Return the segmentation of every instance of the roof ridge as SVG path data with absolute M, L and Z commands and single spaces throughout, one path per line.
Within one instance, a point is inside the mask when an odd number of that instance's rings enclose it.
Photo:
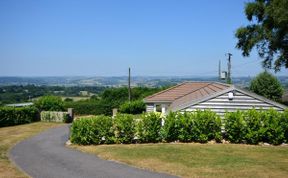
M 198 90 L 199 90 L 208 86 L 212 84 L 213 83 L 209 83 L 204 86 L 197 89 L 193 90 L 190 92 L 182 96 L 180 96 L 177 98 L 175 98 L 173 102 L 177 100 L 190 94 L 197 91 Z M 205 83 L 204 81 L 203 83 Z
M 143 99 L 148 99 L 160 94 L 161 94 L 168 91 L 180 86 L 185 84 L 189 82 L 187 81 L 185 82 L 183 82 L 174 86 L 168 88 L 162 91 L 156 93 L 152 95 L 148 96 L 145 98 Z
M 183 85 L 188 84 L 198 83 L 198 84 L 200 83 L 205 84 L 205 85 L 201 87 L 188 92 L 188 93 L 184 94 L 186 95 L 179 96 L 173 99 L 172 102 L 173 102 L 192 93 L 197 91 L 198 90 L 202 89 L 210 85 L 216 84 L 228 87 L 234 86 L 232 85 L 226 84 L 214 81 L 184 81 L 181 83 L 176 85 L 159 92 L 156 93 L 152 95 L 148 96 L 145 99 L 144 97 L 144 101 L 147 100 L 148 100 L 156 96 L 160 95 L 164 93 L 172 90 Z M 217 88 L 221 89 L 218 87 L 217 87 Z
M 201 102 L 203 100 L 207 100 L 207 98 L 211 98 L 212 97 L 217 96 L 228 91 L 234 90 L 236 88 L 232 85 L 229 85 L 231 86 L 227 88 L 214 93 L 211 95 L 209 95 L 201 99 L 197 99 L 193 102 L 189 101 L 191 102 L 187 102 L 179 105 L 177 108 L 180 108 L 188 104 L 188 103 L 192 103 L 196 104 L 194 103 L 199 103 L 199 101 Z M 176 101 L 178 100 L 174 100 L 171 105 L 172 106 L 175 101 Z

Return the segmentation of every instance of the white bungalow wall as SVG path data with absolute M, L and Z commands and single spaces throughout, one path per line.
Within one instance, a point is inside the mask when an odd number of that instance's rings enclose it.
M 147 103 L 146 106 L 146 112 L 154 112 L 154 104 L 152 103 Z
M 246 110 L 255 108 L 255 109 L 259 110 L 261 109 L 266 110 L 272 108 L 279 111 L 283 111 L 283 109 L 273 105 L 254 98 L 238 91 L 234 92 L 233 100 L 229 100 L 228 96 L 228 92 L 222 95 L 198 104 L 190 106 L 182 110 L 183 111 L 190 111 L 201 110 L 210 109 L 210 110 L 215 112 L 219 115 L 221 116 L 225 114 L 225 112 L 234 112 L 238 110 Z
M 147 103 L 146 106 L 146 112 L 156 112 L 156 106 L 159 105 L 161 106 L 161 112 L 162 114 L 166 114 L 168 109 L 168 104 L 161 104 Z

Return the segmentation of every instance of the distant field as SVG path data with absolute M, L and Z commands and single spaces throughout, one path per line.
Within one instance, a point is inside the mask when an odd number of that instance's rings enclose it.
M 64 100 L 67 98 L 73 99 L 73 101 L 86 100 L 90 99 L 90 96 L 78 96 L 76 97 L 72 96 L 74 97 L 61 97 L 63 101 Z
M 90 96 L 70 96 L 72 97 L 67 96 L 63 96 L 61 97 L 63 101 L 67 98 L 73 99 L 73 101 L 87 100 L 90 99 Z M 36 101 L 41 97 L 36 97 L 38 98 L 33 98 L 32 101 Z
M 159 172 L 164 172 L 183 177 L 249 177 L 254 178 L 259 177 L 287 177 L 288 173 L 288 146 L 261 146 L 229 144 L 197 144 L 193 143 L 189 144 L 173 143 L 175 144 L 149 144 L 119 145 L 82 146 L 71 146 L 81 151 L 97 155 L 104 159 L 119 161 L 134 166 Z

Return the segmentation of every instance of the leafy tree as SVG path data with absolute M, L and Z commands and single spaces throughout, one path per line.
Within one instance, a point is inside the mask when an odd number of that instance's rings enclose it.
M 275 71 L 279 71 L 282 66 L 288 68 L 288 0 L 255 0 L 254 2 L 250 2 L 246 4 L 245 11 L 246 17 L 251 23 L 245 27 L 238 28 L 235 35 L 238 39 L 236 47 L 242 50 L 243 56 L 248 56 L 253 48 L 256 47 L 258 51 L 259 56 L 264 59 L 263 66 L 267 68 L 274 68 Z
M 44 96 L 40 98 L 35 102 L 35 105 L 38 109 L 48 111 L 63 111 L 64 109 L 64 104 L 61 98 L 62 97 L 54 96 Z
M 280 83 L 276 77 L 266 71 L 257 75 L 251 82 L 250 86 L 250 90 L 251 90 L 256 93 L 263 96 L 273 100 L 278 101 L 282 96 L 284 91 Z
M 128 101 L 122 104 L 121 104 L 119 109 L 121 113 L 134 114 L 140 114 L 144 112 L 146 108 L 145 105 L 145 103 L 141 100 L 134 100 L 136 101 L 132 101 L 130 102 Z

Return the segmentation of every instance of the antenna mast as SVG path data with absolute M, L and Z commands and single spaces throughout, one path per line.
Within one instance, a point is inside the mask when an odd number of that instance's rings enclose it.
M 231 58 L 232 54 L 231 53 L 227 53 L 228 57 L 228 70 L 227 83 L 230 84 L 232 83 L 231 74 Z

